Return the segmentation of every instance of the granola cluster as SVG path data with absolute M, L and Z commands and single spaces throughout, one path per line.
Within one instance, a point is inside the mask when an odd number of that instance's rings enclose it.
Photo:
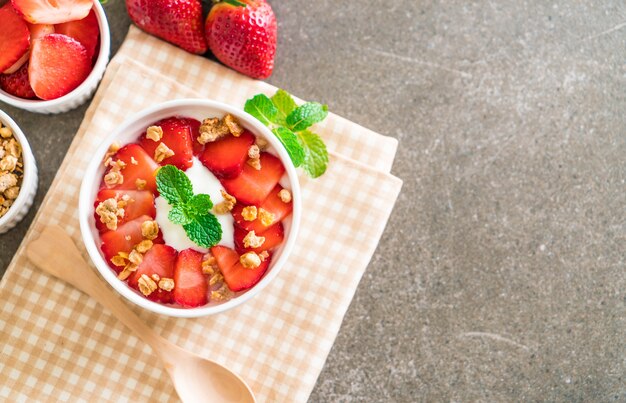
M 23 165 L 22 150 L 20 145 L 15 138 L 12 131 L 9 127 L 3 126 L 0 122 L 0 217 L 4 216 L 8 211 L 18 196 L 23 178 Z
M 218 204 L 214 206 L 214 212 L 217 214 L 225 214 L 232 211 L 237 202 L 236 198 L 225 191 L 224 190 L 220 190 L 224 200 Z
M 213 301 L 225 301 L 230 299 L 235 295 L 226 284 L 223 276 L 218 267 L 215 257 L 210 253 L 208 253 L 203 260 L 202 265 L 203 273 L 209 276 L 209 284 L 211 295 L 210 299 Z
M 126 280 L 131 274 L 137 270 L 138 266 L 142 263 L 144 254 L 152 248 L 154 239 L 158 236 L 159 227 L 156 221 L 149 220 L 142 223 L 141 227 L 143 239 L 138 243 L 130 253 L 120 252 L 110 260 L 112 264 L 118 267 L 124 267 L 118 275 L 119 280 Z M 143 280 L 144 286 L 139 285 L 141 292 L 146 296 L 156 290 L 157 284 L 160 279 L 152 279 L 148 278 Z M 152 287 L 152 283 L 154 283 L 155 288 L 148 292 Z
M 238 138 L 243 132 L 243 128 L 234 116 L 227 114 L 221 119 L 215 117 L 204 119 L 199 129 L 200 136 L 198 138 L 198 142 L 203 145 L 215 141 L 228 135 L 232 135 Z

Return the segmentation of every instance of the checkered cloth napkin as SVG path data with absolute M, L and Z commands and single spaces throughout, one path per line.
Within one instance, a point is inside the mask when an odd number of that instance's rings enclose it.
M 169 377 L 148 347 L 86 295 L 36 269 L 24 256 L 24 247 L 48 224 L 61 224 L 80 246 L 81 240 L 77 216 L 78 194 L 84 170 L 101 140 L 132 114 L 162 101 L 188 97 L 209 98 L 241 107 L 246 99 L 259 92 L 272 94 L 276 89 L 266 83 L 249 79 L 213 62 L 184 52 L 132 27 L 120 51 L 113 60 L 36 218 L 0 284 L 0 400 L 77 401 L 110 400 L 129 401 L 178 401 Z M 389 174 L 398 143 L 332 114 L 315 130 L 324 137 L 330 152 L 329 171 L 316 181 L 300 175 L 303 204 L 301 230 L 294 251 L 278 277 L 251 301 L 227 312 L 200 319 L 180 319 L 163 317 L 129 305 L 156 331 L 179 346 L 226 365 L 248 382 L 260 402 L 306 402 L 323 366 L 357 286 L 373 254 L 401 188 L 401 181 Z

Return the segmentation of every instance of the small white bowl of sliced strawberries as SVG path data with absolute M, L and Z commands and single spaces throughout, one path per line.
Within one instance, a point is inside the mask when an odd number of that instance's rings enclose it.
M 68 111 L 81 105 L 93 94 L 105 71 L 110 52 L 110 36 L 108 24 L 104 11 L 98 0 L 12 0 L 0 7 L 0 101 L 28 111 L 42 113 L 59 113 Z
M 204 100 L 178 100 L 157 105 L 134 116 L 106 139 L 87 168 L 80 192 L 79 211 L 81 231 L 88 253 L 101 275 L 128 300 L 153 312 L 178 317 L 199 317 L 224 311 L 251 299 L 277 276 L 294 246 L 301 215 L 300 191 L 296 170 L 286 150 L 270 130 L 246 112 L 221 103 Z

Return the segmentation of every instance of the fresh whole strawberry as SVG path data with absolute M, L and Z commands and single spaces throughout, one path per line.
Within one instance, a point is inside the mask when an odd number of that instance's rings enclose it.
M 205 28 L 208 45 L 213 54 L 224 64 L 250 77 L 262 79 L 268 78 L 272 73 L 276 49 L 277 31 L 277 22 L 271 6 L 264 0 L 218 0 L 217 4 L 212 7 L 206 21 Z
M 130 17 L 136 25 L 145 31 L 178 46 L 191 53 L 202 54 L 208 51 L 202 23 L 202 6 L 200 0 L 127 0 L 126 5 Z

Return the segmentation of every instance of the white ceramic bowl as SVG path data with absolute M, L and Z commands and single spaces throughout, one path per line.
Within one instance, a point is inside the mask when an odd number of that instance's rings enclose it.
M 277 276 L 294 246 L 299 226 L 301 214 L 301 194 L 296 170 L 285 149 L 271 131 L 252 116 L 241 110 L 219 102 L 196 99 L 184 99 L 162 103 L 137 114 L 130 118 L 115 131 L 107 137 L 95 153 L 84 175 L 79 198 L 79 218 L 82 236 L 87 250 L 93 262 L 100 273 L 112 287 L 130 301 L 153 312 L 176 317 L 199 317 L 222 312 L 239 305 L 256 295 Z M 208 117 L 223 116 L 228 113 L 237 117 L 242 125 L 256 135 L 265 138 L 276 152 L 285 167 L 292 194 L 293 212 L 291 216 L 283 221 L 285 232 L 285 241 L 273 254 L 270 266 L 261 281 L 249 290 L 235 294 L 234 298 L 222 303 L 210 303 L 202 307 L 192 308 L 179 308 L 150 301 L 119 279 L 106 262 L 100 249 L 100 236 L 95 226 L 94 211 L 94 203 L 105 168 L 102 161 L 111 143 L 128 144 L 136 141 L 140 135 L 148 126 L 161 119 L 176 115 L 195 118 L 201 120 Z
M 24 174 L 19 194 L 15 201 L 6 214 L 0 218 L 0 234 L 4 233 L 13 228 L 25 216 L 32 205 L 37 189 L 38 179 L 38 175 L 36 163 L 30 147 L 24 134 L 15 122 L 4 112 L 0 110 L 0 122 L 9 127 L 13 132 L 14 136 L 21 146 L 24 166 Z
M 81 105 L 89 99 L 96 89 L 104 73 L 109 60 L 110 52 L 110 34 L 108 22 L 103 8 L 98 0 L 94 0 L 94 7 L 98 21 L 100 30 L 100 47 L 97 60 L 91 72 L 85 80 L 75 89 L 62 97 L 52 100 L 28 100 L 14 96 L 0 89 L 0 100 L 15 107 L 33 112 L 47 114 L 53 114 L 66 112 L 75 108 Z

